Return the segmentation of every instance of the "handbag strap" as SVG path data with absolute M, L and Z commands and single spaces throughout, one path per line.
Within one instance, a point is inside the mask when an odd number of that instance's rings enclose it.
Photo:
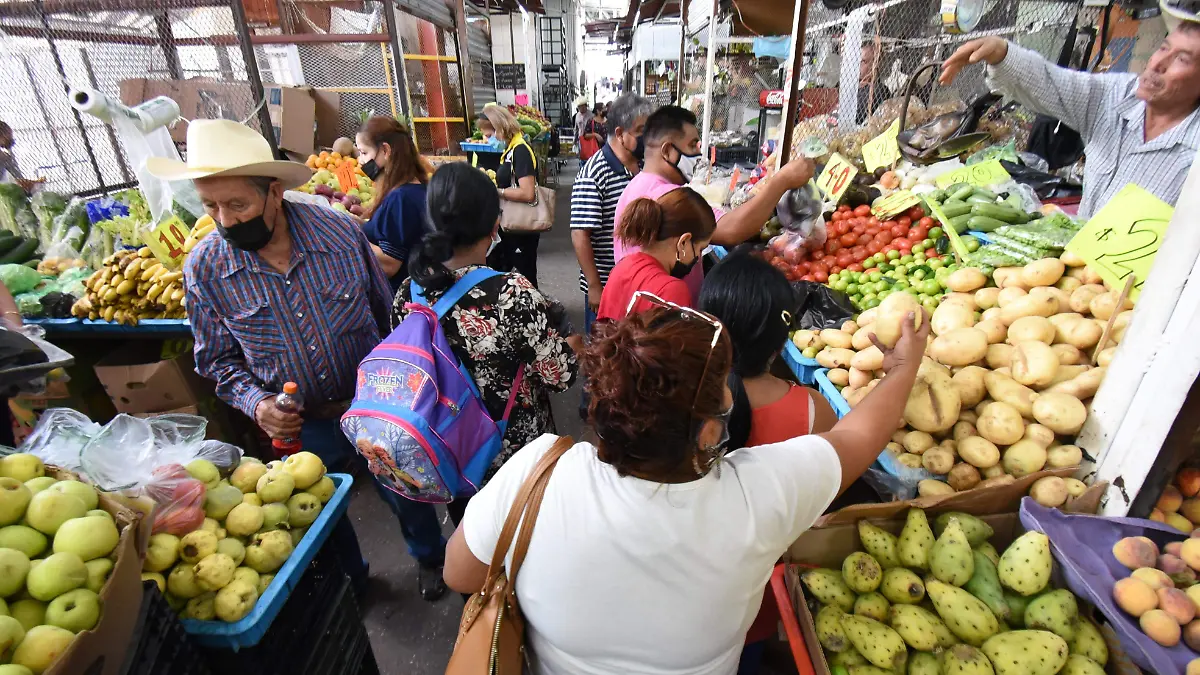
M 542 457 L 525 480 L 513 501 L 497 542 L 493 557 L 488 569 L 486 589 L 494 586 L 495 580 L 504 567 L 504 560 L 520 525 L 520 530 L 511 568 L 506 576 L 510 594 L 515 587 L 515 579 L 527 551 L 541 503 L 551 472 L 562 455 L 575 444 L 570 436 L 561 436 Z

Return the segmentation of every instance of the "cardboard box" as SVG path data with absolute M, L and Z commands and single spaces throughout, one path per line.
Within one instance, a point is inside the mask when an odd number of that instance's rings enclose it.
M 144 347 L 134 345 L 113 352 L 97 362 L 93 370 L 119 413 L 159 413 L 184 407 L 198 405 L 204 397 L 212 393 L 212 383 L 195 373 L 192 353 L 188 351 L 171 360 L 147 360 Z

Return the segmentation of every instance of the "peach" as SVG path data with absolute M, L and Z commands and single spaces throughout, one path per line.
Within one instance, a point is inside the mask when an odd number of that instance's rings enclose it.
M 1159 588 L 1157 594 L 1160 608 L 1177 621 L 1181 626 L 1190 623 L 1195 617 L 1196 609 L 1190 598 L 1185 592 L 1175 588 Z
M 1184 561 L 1180 557 L 1169 554 L 1163 554 L 1158 557 L 1157 564 L 1157 568 L 1169 575 L 1177 574 L 1188 567 Z
M 1113 596 L 1116 603 L 1121 609 L 1135 617 L 1139 617 L 1148 612 L 1157 608 L 1158 604 L 1158 598 L 1153 588 L 1139 579 L 1128 577 L 1117 581 L 1113 587 Z
M 1180 626 L 1171 615 L 1160 609 L 1153 609 L 1140 616 L 1139 623 L 1144 633 L 1156 642 L 1163 646 L 1170 647 L 1179 643 L 1182 631 Z
M 1185 675 L 1200 675 L 1200 658 L 1197 658 L 1190 661 L 1189 662 L 1186 667 Z
M 1165 545 L 1163 549 L 1164 553 L 1179 557 L 1180 555 L 1183 541 L 1174 541 Z
M 1183 496 L 1179 490 L 1173 485 L 1167 485 L 1164 489 L 1159 499 L 1156 503 L 1156 508 L 1166 513 L 1179 511 L 1183 500 Z
M 1200 493 L 1200 469 L 1190 467 L 1181 469 L 1177 474 L 1176 479 L 1176 483 L 1182 495 L 1188 498 L 1193 497 Z
M 1156 508 L 1154 508 L 1149 515 L 1149 519 L 1153 521 L 1165 523 L 1166 521 L 1166 517 L 1164 513 Z
M 1167 513 L 1165 523 L 1170 526 L 1186 534 L 1191 532 L 1195 527 L 1193 523 L 1185 517 L 1177 513 Z
M 1128 537 L 1118 541 L 1112 548 L 1112 552 L 1117 561 L 1131 569 L 1154 566 L 1158 555 L 1157 548 L 1152 541 L 1148 547 L 1144 538 L 1136 537 Z
M 1185 590 L 1186 594 L 1191 598 L 1199 613 L 1200 611 L 1200 585 L 1194 585 L 1189 587 Z
M 1200 569 L 1200 538 L 1189 538 L 1183 542 L 1181 549 L 1180 556 L 1183 562 L 1193 569 Z
M 1143 543 L 1153 549 L 1156 558 L 1160 553 L 1159 548 L 1155 542 L 1149 538 L 1144 536 L 1135 537 L 1135 539 Z
M 1185 499 L 1176 512 L 1194 522 L 1200 521 L 1200 497 Z
M 1193 620 L 1184 627 L 1182 633 L 1182 638 L 1186 645 L 1194 651 L 1200 651 L 1200 620 Z
M 1163 588 L 1173 588 L 1175 587 L 1173 582 L 1166 572 L 1155 568 L 1146 567 L 1135 570 L 1130 576 L 1145 583 L 1156 591 Z

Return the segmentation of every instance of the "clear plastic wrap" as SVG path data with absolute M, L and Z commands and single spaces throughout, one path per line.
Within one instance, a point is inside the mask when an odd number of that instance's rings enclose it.
M 157 465 L 155 447 L 155 433 L 149 421 L 125 414 L 118 414 L 84 445 L 80 453 L 80 462 L 86 475 L 101 489 L 107 491 L 116 491 L 139 486 L 152 479 L 152 471 Z
M 84 414 L 70 408 L 51 408 L 44 412 L 32 432 L 19 447 L 18 451 L 32 454 L 40 458 L 47 464 L 51 464 L 77 472 L 81 467 L 80 455 L 83 448 L 91 439 L 101 431 L 101 426 L 92 421 Z
M 206 493 L 206 485 L 199 480 L 191 477 L 183 465 L 175 463 L 161 466 L 154 470 L 152 479 L 141 488 L 138 494 L 151 498 L 155 503 L 152 528 L 152 534 L 166 533 L 181 536 L 198 528 L 204 522 L 205 514 L 203 507 Z

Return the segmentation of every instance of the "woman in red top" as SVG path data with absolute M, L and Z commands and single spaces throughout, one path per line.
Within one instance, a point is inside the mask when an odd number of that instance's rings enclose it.
M 782 380 L 770 373 L 771 365 L 778 357 L 788 336 L 795 299 L 794 291 L 784 275 L 765 261 L 743 251 L 735 251 L 706 273 L 699 300 L 699 309 L 718 318 L 729 333 L 733 346 L 734 358 L 728 381 L 734 400 L 728 429 L 730 437 L 728 451 L 775 443 L 799 436 L 829 431 L 838 419 L 827 401 L 817 391 Z M 748 631 L 738 675 L 758 672 L 765 641 L 777 631 L 779 611 L 772 593 L 768 588 L 758 615 Z
M 694 299 L 683 280 L 698 262 L 716 227 L 716 222 L 711 206 L 695 191 L 687 187 L 679 187 L 654 200 L 643 198 L 632 201 L 622 216 L 617 234 L 627 245 L 640 247 L 640 251 L 625 257 L 614 267 L 604 288 L 597 319 L 619 319 L 630 313 L 639 313 L 651 307 L 644 299 L 630 311 L 629 302 L 636 292 L 645 291 L 678 305 L 689 307 L 693 305 Z

